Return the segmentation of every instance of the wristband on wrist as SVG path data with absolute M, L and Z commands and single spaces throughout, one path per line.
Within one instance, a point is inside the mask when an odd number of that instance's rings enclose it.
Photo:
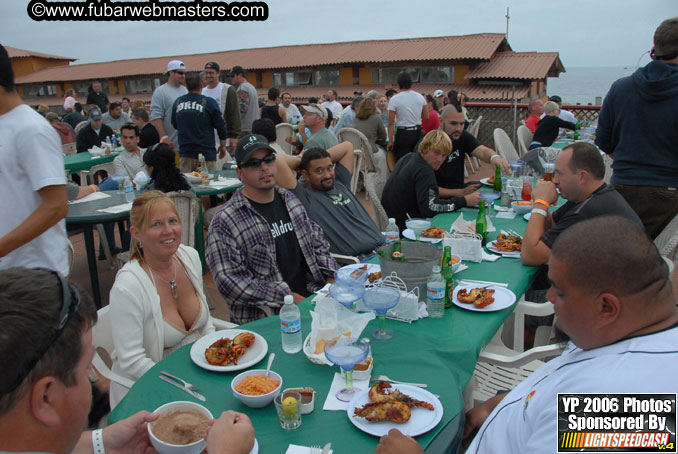
M 93 431 L 92 432 L 93 454 L 105 454 L 105 452 L 103 440 L 102 429 L 98 429 Z
M 160 139 L 160 143 L 162 143 L 169 139 L 169 138 L 166 134 L 164 137 L 163 135 Z
M 96 190 L 98 190 L 96 185 L 92 184 L 93 185 L 89 185 L 89 187 L 92 191 L 93 193 L 98 191 Z
M 492 162 L 494 158 L 496 158 L 500 156 L 499 154 L 494 154 L 496 155 L 491 156 L 490 160 L 490 164 Z
M 539 214 L 545 217 L 547 217 L 547 215 L 548 213 L 544 210 L 537 208 L 533 208 L 531 211 L 532 214 Z
M 542 199 L 536 199 L 534 202 L 535 204 L 539 203 L 544 205 L 545 206 L 546 206 L 547 211 L 550 207 L 550 204 L 544 200 Z

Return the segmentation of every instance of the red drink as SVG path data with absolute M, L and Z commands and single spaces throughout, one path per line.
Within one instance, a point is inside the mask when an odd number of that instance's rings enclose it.
M 553 176 L 553 172 L 546 172 L 544 178 L 545 181 L 552 181 Z
M 532 197 L 532 186 L 530 182 L 524 182 L 522 188 L 521 197 L 523 201 L 531 201 Z

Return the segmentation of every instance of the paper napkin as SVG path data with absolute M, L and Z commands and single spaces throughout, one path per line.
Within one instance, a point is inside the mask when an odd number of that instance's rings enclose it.
M 81 199 L 70 201 L 69 204 L 75 204 L 79 203 L 92 201 L 106 198 L 110 197 L 110 195 L 100 192 L 96 192 L 89 194 Z
M 333 379 L 331 387 L 328 393 L 327 397 L 323 406 L 323 410 L 335 410 L 346 411 L 348 407 L 348 402 L 343 402 L 337 399 L 335 395 L 339 391 L 345 388 L 346 383 L 344 377 L 339 373 L 335 373 Z M 365 390 L 369 389 L 370 385 L 369 379 L 359 380 L 354 377 L 353 382 L 354 388 L 357 388 L 361 390 Z

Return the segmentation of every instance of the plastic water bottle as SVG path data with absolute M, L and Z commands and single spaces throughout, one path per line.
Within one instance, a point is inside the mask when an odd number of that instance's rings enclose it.
M 444 307 L 446 283 L 445 280 L 441 274 L 441 267 L 436 265 L 432 269 L 432 273 L 429 277 L 427 283 L 427 312 L 431 318 L 441 318 L 444 314 Z
M 391 244 L 396 242 L 400 240 L 400 233 L 399 229 L 396 224 L 394 218 L 388 218 L 388 224 L 384 231 L 385 239 L 385 244 Z
M 123 191 L 127 202 L 132 202 L 134 199 L 134 187 L 132 182 L 129 178 L 125 178 L 123 182 Z
M 287 353 L 298 353 L 302 348 L 302 338 L 300 312 L 298 306 L 294 302 L 292 294 L 284 297 L 284 304 L 280 312 L 280 319 L 282 343 L 283 350 Z

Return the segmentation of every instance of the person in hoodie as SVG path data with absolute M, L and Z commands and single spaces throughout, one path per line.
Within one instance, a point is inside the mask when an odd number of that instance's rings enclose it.
M 226 151 L 226 143 L 227 133 L 225 121 L 215 100 L 201 94 L 202 87 L 199 74 L 195 73 L 186 74 L 186 87 L 189 93 L 177 98 L 173 106 L 171 120 L 172 126 L 178 130 L 178 136 L 180 160 L 180 169 L 182 173 L 188 173 L 197 170 L 199 154 L 203 153 L 209 170 L 216 170 L 217 151 L 215 145 L 214 129 L 216 130 L 221 144 L 218 149 L 218 158 L 224 158 Z
M 595 142 L 601 150 L 613 157 L 613 174 L 611 182 L 639 216 L 651 237 L 655 239 L 664 228 L 678 213 L 678 17 L 664 20 L 656 30 L 654 36 L 654 46 L 650 54 L 653 61 L 636 71 L 630 76 L 617 80 L 609 90 L 600 113 Z

